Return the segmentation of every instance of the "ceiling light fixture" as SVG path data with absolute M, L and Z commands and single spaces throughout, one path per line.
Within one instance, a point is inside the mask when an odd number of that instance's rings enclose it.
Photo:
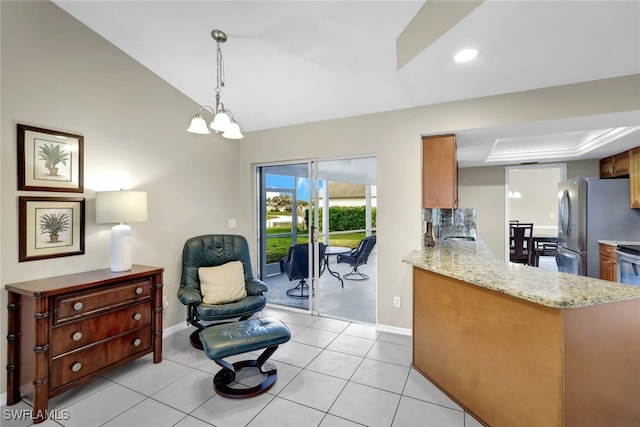
M 227 41 L 227 36 L 222 30 L 212 30 L 211 37 L 216 41 L 217 47 L 217 75 L 215 92 L 216 102 L 215 109 L 207 105 L 201 106 L 193 119 L 187 131 L 191 133 L 202 134 L 208 134 L 210 133 L 205 120 L 202 115 L 203 110 L 211 113 L 213 117 L 209 127 L 217 133 L 222 132 L 223 137 L 229 139 L 242 139 L 243 135 L 240 130 L 239 126 L 230 110 L 226 109 L 220 99 L 221 87 L 225 87 L 224 63 L 220 44 Z
M 473 60 L 477 55 L 478 51 L 474 49 L 465 49 L 460 51 L 454 56 L 454 60 L 459 63 L 466 62 Z

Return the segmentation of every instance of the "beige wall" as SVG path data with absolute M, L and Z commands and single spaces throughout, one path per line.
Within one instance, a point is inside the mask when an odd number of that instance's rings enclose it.
M 197 108 L 196 104 L 50 2 L 1 2 L 1 15 L 1 164 L 1 285 L 32 279 L 109 267 L 110 224 L 95 224 L 95 190 L 117 190 L 121 184 L 127 188 L 148 191 L 149 221 L 145 223 L 132 223 L 135 263 L 165 267 L 164 292 L 171 304 L 164 315 L 165 327 L 184 322 L 187 313 L 175 296 L 179 281 L 182 243 L 193 235 L 227 231 L 227 219 L 236 216 L 236 186 L 238 146 L 213 136 L 202 137 L 186 133 L 185 129 Z M 17 192 L 16 123 L 25 124 L 84 135 L 86 219 L 86 255 L 18 263 L 17 205 L 18 196 L 77 196 L 77 193 Z M 6 291 L 0 291 L 0 366 L 0 391 L 5 392 L 6 340 Z
M 405 254 L 420 247 L 420 136 L 424 133 L 449 132 L 461 129 L 640 109 L 640 75 L 574 85 L 255 132 L 248 132 L 241 142 L 191 135 L 184 131 L 197 105 L 49 2 L 4 2 L 0 2 L 1 30 L 1 118 L 0 122 L 1 242 L 0 282 L 6 283 L 109 267 L 109 226 L 94 224 L 94 190 L 114 189 L 114 183 L 149 192 L 149 222 L 132 224 L 134 239 L 134 262 L 165 267 L 164 290 L 172 303 L 164 315 L 165 327 L 181 323 L 186 314 L 175 298 L 180 274 L 180 253 L 185 239 L 196 234 L 228 232 L 227 218 L 238 218 L 237 233 L 246 235 L 255 251 L 255 193 L 254 164 L 259 162 L 376 154 L 377 158 L 378 324 L 393 327 L 411 329 L 411 268 L 400 261 Z M 17 263 L 17 199 L 19 195 L 62 196 L 66 194 L 16 191 L 16 122 L 80 134 L 85 136 L 86 255 Z M 461 169 L 460 174 L 460 206 L 478 208 L 478 230 L 497 256 L 502 244 L 495 236 L 504 222 L 504 169 L 500 167 Z M 6 366 L 6 340 L 0 343 L 0 365 Z M 1 312 L 0 336 L 6 336 L 6 313 Z M 402 296 L 402 308 L 392 308 L 393 295 Z M 5 392 L 5 369 L 0 370 L 0 391 Z M 6 307 L 6 292 L 1 292 L 0 307 Z
M 640 75 L 612 79 L 415 108 L 248 133 L 241 144 L 240 171 L 241 206 L 255 206 L 253 165 L 263 162 L 376 154 L 377 161 L 377 252 L 378 256 L 377 323 L 388 327 L 411 328 L 411 267 L 401 262 L 404 255 L 420 246 L 420 196 L 421 192 L 420 139 L 422 134 L 454 132 L 458 129 L 499 126 L 521 122 L 547 120 L 639 109 L 640 101 L 638 94 Z M 504 257 L 504 167 L 492 167 L 461 169 L 459 175 L 459 190 L 460 208 L 477 208 L 478 232 L 498 258 Z M 568 176 L 575 172 L 593 171 L 593 160 L 588 167 L 580 163 L 574 168 L 568 166 Z M 244 211 L 243 223 L 255 223 L 255 209 Z M 401 308 L 393 308 L 393 296 L 401 296 L 403 303 Z

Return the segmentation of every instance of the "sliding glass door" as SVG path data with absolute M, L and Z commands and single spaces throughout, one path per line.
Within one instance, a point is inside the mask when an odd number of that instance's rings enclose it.
M 263 166 L 258 168 L 260 194 L 259 201 L 259 228 L 260 277 L 270 285 L 268 300 L 272 303 L 314 311 L 315 284 L 320 275 L 319 258 L 312 255 L 318 253 L 318 228 L 317 199 L 318 182 L 314 177 L 314 172 L 318 167 L 311 161 L 300 163 Z M 299 253 L 306 253 L 306 260 L 301 259 Z M 307 248 L 296 248 L 296 245 L 307 245 Z
M 266 297 L 269 303 L 288 306 L 347 320 L 375 323 L 376 299 L 376 253 L 375 248 L 370 257 L 357 267 L 346 262 L 340 262 L 339 254 L 348 255 L 366 237 L 375 234 L 376 191 L 375 182 L 375 157 L 329 160 L 310 160 L 303 162 L 261 165 L 257 167 L 259 195 L 259 210 L 258 219 L 259 276 L 271 287 Z M 290 252 L 297 253 L 296 245 L 305 245 L 306 260 L 302 261 Z M 327 249 L 324 256 L 314 255 L 321 253 L 321 244 Z M 300 273 L 301 264 L 305 271 Z M 355 274 L 353 268 L 360 268 Z

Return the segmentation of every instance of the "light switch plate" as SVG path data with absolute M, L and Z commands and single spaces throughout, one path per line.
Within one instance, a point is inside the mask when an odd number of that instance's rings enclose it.
M 228 220 L 228 228 L 231 229 L 235 229 L 237 226 L 237 220 L 234 218 L 232 218 Z

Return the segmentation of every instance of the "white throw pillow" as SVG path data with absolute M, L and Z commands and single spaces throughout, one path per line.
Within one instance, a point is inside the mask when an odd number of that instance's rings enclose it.
M 243 265 L 241 261 L 232 261 L 222 265 L 210 267 L 200 267 L 198 271 L 204 303 L 209 304 L 222 304 L 237 301 L 247 296 L 245 285 Z

